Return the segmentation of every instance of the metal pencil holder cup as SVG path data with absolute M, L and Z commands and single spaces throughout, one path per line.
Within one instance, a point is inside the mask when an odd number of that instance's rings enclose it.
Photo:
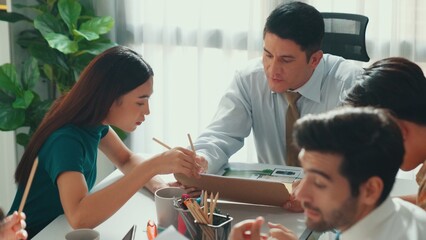
M 192 239 L 203 240 L 227 240 L 231 229 L 231 223 L 233 219 L 233 218 L 228 215 L 227 216 L 215 213 L 213 213 L 213 224 L 204 224 L 200 223 L 195 220 L 194 221 L 194 222 L 196 226 L 196 236 Z
M 194 218 L 190 212 L 184 205 L 182 201 L 182 199 L 176 199 L 174 202 L 174 206 L 176 210 L 179 213 L 178 218 L 178 231 L 186 237 L 192 239 L 196 239 L 197 235 L 197 233 L 196 226 L 194 222 Z

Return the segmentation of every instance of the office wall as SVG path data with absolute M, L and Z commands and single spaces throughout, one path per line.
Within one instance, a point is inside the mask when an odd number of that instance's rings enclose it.
M 15 139 L 15 135 L 13 131 L 9 132 L 0 132 L 0 206 L 3 210 L 7 211 L 13 199 L 16 189 L 13 179 L 14 171 L 16 167 L 16 156 Z M 8 24 L 4 22 L 0 22 L 0 32 L 2 37 L 0 37 L 0 65 L 10 62 L 10 54 L 9 29 Z
M 16 186 L 13 179 L 13 175 L 16 168 L 15 138 L 14 132 L 0 132 L 0 206 L 3 210 L 7 211 L 11 204 L 16 190 Z M 0 54 L 2 53 L 0 50 Z

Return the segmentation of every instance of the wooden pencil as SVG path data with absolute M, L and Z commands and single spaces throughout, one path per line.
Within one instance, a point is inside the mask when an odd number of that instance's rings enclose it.
M 189 133 L 187 134 L 191 148 L 194 153 L 194 155 L 196 151 L 192 141 L 192 139 Z
M 18 211 L 19 215 L 22 212 L 27 198 L 30 188 L 32 184 L 33 179 L 38 165 L 38 156 L 34 161 L 29 177 L 27 182 L 26 185 L 23 195 Z
M 207 202 L 208 195 L 207 191 L 204 191 L 203 200 L 203 209 L 205 214 L 207 215 L 208 213 L 208 200 Z
M 200 205 L 195 201 L 194 200 L 193 204 L 196 209 L 199 210 L 200 215 L 202 215 L 202 219 L 205 221 L 202 223 L 209 224 L 208 218 L 207 214 L 202 211 Z
M 215 197 L 210 204 L 210 212 L 211 210 L 210 217 L 210 221 L 212 225 L 213 223 L 213 217 L 214 213 L 217 203 L 219 196 L 219 192 L 217 192 L 215 196 Z
M 164 147 L 170 150 L 171 149 L 173 149 L 171 147 L 159 140 L 154 137 L 152 139 L 156 142 L 163 146 Z
M 210 212 L 209 217 L 209 223 L 212 224 L 213 222 L 213 217 L 214 209 L 212 209 L 213 205 L 213 192 L 211 192 L 210 195 L 210 205 L 209 214 Z

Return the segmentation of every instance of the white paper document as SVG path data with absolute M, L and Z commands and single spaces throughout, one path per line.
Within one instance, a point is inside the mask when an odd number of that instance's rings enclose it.
M 169 239 L 178 240 L 190 240 L 178 232 L 174 226 L 172 225 L 171 225 L 159 234 L 155 239 L 158 240 L 171 240 Z

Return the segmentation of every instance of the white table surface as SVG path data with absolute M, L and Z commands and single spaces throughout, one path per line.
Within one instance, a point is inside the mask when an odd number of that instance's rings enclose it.
M 137 225 L 136 235 L 135 239 L 139 240 L 143 240 L 147 239 L 145 230 L 147 221 L 151 219 L 156 221 L 156 212 L 153 194 L 143 188 L 138 192 L 121 208 L 111 217 L 94 229 L 100 232 L 100 240 L 121 240 L 133 224 Z M 305 229 L 304 216 L 302 213 L 291 213 L 286 211 L 279 207 L 273 207 L 223 202 L 219 202 L 218 206 L 224 214 L 229 213 L 234 219 L 232 225 L 242 220 L 259 216 L 264 216 L 266 221 L 269 221 L 282 224 L 294 231 L 300 236 Z M 65 239 L 65 234 L 72 230 L 64 215 L 61 215 L 52 222 L 32 239 L 39 240 L 51 240 Z M 417 191 L 417 186 L 414 180 L 398 179 L 397 180 L 391 195 L 396 196 L 408 194 L 415 194 Z M 94 187 L 93 191 L 99 190 L 120 178 L 123 174 L 118 170 L 116 170 Z M 263 225 L 263 232 L 267 231 L 266 223 Z

